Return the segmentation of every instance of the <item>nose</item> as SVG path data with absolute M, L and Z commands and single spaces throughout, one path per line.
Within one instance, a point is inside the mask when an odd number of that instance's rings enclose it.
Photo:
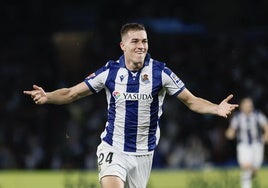
M 140 48 L 144 48 L 144 43 L 141 41 L 140 40 L 137 44 L 137 47 Z

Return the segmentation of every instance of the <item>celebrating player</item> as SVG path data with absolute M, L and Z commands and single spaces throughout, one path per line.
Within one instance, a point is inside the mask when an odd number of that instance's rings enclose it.
M 229 139 L 234 139 L 237 135 L 237 157 L 241 170 L 241 188 L 252 188 L 252 177 L 255 176 L 257 171 L 260 167 L 262 165 L 264 153 L 264 142 L 268 142 L 268 123 L 267 118 L 261 111 L 254 109 L 254 105 L 252 99 L 248 97 L 241 99 L 240 110 L 236 113 L 234 115 L 231 119 L 229 127 L 226 131 L 226 137 Z M 262 129 L 265 132 L 262 135 Z
M 164 63 L 153 59 L 148 52 L 148 42 L 146 29 L 142 24 L 136 23 L 128 23 L 123 25 L 120 32 L 121 36 L 120 46 L 124 54 L 116 61 L 110 60 L 102 67 L 93 73 L 80 83 L 70 88 L 63 88 L 50 92 L 45 92 L 41 87 L 34 85 L 32 91 L 24 91 L 25 94 L 30 95 L 36 104 L 66 104 L 98 92 L 105 88 L 108 107 L 108 116 L 104 131 L 101 135 L 101 142 L 97 150 L 100 183 L 103 188 L 145 188 L 147 184 L 151 170 L 154 150 L 157 146 L 160 134 L 159 125 L 159 120 L 162 113 L 162 107 L 166 93 L 175 96 L 193 111 L 198 113 L 207 114 L 213 114 L 226 118 L 239 105 L 228 103 L 234 95 L 230 95 L 219 104 L 215 104 L 192 94 L 186 87 L 184 83 Z

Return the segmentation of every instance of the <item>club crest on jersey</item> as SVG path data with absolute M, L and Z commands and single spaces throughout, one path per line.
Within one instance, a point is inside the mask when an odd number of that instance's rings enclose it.
M 177 77 L 177 75 L 172 72 L 170 76 L 174 82 L 175 82 L 178 87 L 183 87 L 184 83 Z
M 150 83 L 148 76 L 148 74 L 143 74 L 141 79 L 143 83 L 144 82 L 146 84 Z

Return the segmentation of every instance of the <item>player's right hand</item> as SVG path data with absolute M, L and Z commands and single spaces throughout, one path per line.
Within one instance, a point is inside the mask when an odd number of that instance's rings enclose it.
M 33 90 L 29 91 L 23 91 L 24 94 L 29 95 L 30 95 L 33 100 L 35 103 L 40 105 L 41 104 L 45 104 L 47 101 L 47 97 L 46 93 L 43 89 L 43 88 L 36 85 L 33 85 Z

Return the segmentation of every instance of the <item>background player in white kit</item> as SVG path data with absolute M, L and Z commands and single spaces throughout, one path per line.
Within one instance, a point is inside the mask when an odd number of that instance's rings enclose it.
M 150 174 L 152 165 L 153 153 L 158 143 L 160 134 L 159 125 L 159 120 L 162 113 L 162 107 L 165 95 L 167 93 L 176 97 L 184 103 L 190 109 L 195 112 L 205 114 L 213 114 L 226 118 L 239 105 L 227 103 L 234 96 L 230 95 L 219 104 L 215 104 L 201 98 L 195 96 L 187 89 L 182 81 L 163 63 L 152 59 L 148 53 L 148 44 L 147 33 L 143 25 L 136 23 L 130 23 L 122 26 L 120 33 L 121 37 L 120 46 L 124 54 L 116 61 L 108 61 L 107 64 L 89 76 L 82 82 L 70 88 L 63 88 L 50 92 L 45 92 L 41 87 L 34 85 L 32 91 L 24 91 L 25 94 L 30 95 L 36 104 L 66 104 L 98 92 L 105 88 L 108 107 L 108 115 L 105 129 L 101 135 L 101 142 L 97 150 L 100 183 L 103 188 L 145 188 L 147 184 Z
M 267 118 L 260 110 L 254 109 L 254 105 L 253 100 L 249 97 L 241 99 L 239 111 L 234 114 L 230 121 L 230 125 L 226 131 L 226 138 L 231 139 L 237 138 L 237 158 L 239 165 L 241 169 L 241 188 L 252 188 L 252 179 L 256 174 L 257 171 L 261 166 L 263 162 L 264 152 L 264 142 L 268 142 L 268 123 Z

